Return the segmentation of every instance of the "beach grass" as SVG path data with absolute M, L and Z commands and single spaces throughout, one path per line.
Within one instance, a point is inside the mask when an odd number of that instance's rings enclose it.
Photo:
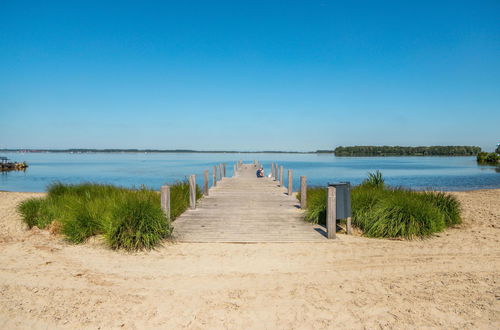
M 364 236 L 382 238 L 404 238 L 408 239 L 428 237 L 434 233 L 442 231 L 447 227 L 455 225 L 461 222 L 459 201 L 453 196 L 443 192 L 430 191 L 422 192 L 409 189 L 389 187 L 385 185 L 381 173 L 371 175 L 360 185 L 353 187 L 351 191 L 352 224 L 361 230 Z M 326 213 L 327 191 L 324 187 L 310 187 L 307 192 L 307 208 L 305 212 L 305 221 L 326 225 Z
M 103 235 L 108 246 L 114 249 L 136 250 L 151 249 L 160 244 L 162 240 L 170 235 L 172 231 L 171 222 L 186 210 L 189 205 L 189 183 L 182 181 L 171 186 L 171 219 L 166 217 L 160 206 L 160 193 L 143 187 L 139 189 L 129 189 L 108 185 L 89 183 L 70 185 L 59 183 L 49 186 L 47 196 L 43 198 L 28 199 L 20 204 L 18 209 L 29 228 L 36 226 L 43 229 L 55 223 L 67 240 L 76 244 L 84 242 L 90 237 L 96 235 Z M 197 186 L 197 198 L 201 197 L 201 190 Z

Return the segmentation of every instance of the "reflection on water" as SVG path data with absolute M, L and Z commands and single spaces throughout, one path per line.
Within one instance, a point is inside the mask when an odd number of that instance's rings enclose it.
M 478 166 L 474 157 L 344 157 L 338 158 L 329 154 L 216 154 L 187 153 L 151 154 L 146 153 L 80 154 L 42 153 L 12 154 L 1 155 L 27 162 L 30 166 L 26 172 L 15 172 L 3 173 L 0 177 L 0 190 L 19 191 L 44 191 L 47 185 L 57 181 L 69 183 L 91 182 L 108 183 L 128 187 L 138 187 L 143 184 L 157 190 L 162 184 L 184 179 L 191 174 L 197 174 L 198 184 L 202 179 L 203 171 L 221 162 L 227 163 L 227 175 L 232 177 L 232 165 L 238 158 L 251 163 L 255 158 L 264 165 L 266 174 L 269 173 L 271 162 L 278 162 L 287 169 L 292 169 L 294 174 L 294 187 L 299 188 L 299 176 L 305 175 L 309 185 L 325 185 L 329 182 L 349 181 L 355 184 L 360 183 L 370 171 L 381 170 L 386 180 L 387 184 L 421 189 L 464 190 L 490 188 L 500 188 L 500 167 L 490 166 Z

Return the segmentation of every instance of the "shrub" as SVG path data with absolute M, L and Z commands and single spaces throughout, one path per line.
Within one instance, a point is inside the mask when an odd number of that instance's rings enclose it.
M 305 215 L 305 220 L 312 223 L 317 224 L 326 224 L 326 216 L 327 194 L 327 189 L 320 187 L 312 187 L 307 189 L 307 207 Z
M 171 187 L 171 219 L 166 218 L 160 206 L 160 196 L 158 192 L 146 189 L 128 189 L 114 186 L 89 183 L 70 185 L 56 183 L 48 187 L 47 197 L 40 199 L 30 199 L 21 203 L 18 209 L 29 227 L 37 226 L 41 228 L 45 228 L 57 220 L 57 227 L 67 240 L 73 243 L 80 243 L 94 235 L 103 234 L 110 247 L 131 250 L 150 249 L 157 245 L 171 233 L 170 221 L 176 218 L 189 207 L 189 184 L 185 182 L 178 182 Z M 197 186 L 197 199 L 202 196 L 201 190 Z
M 369 172 L 368 174 L 368 178 L 363 181 L 364 186 L 365 185 L 368 185 L 373 187 L 377 187 L 380 188 L 384 186 L 385 181 L 383 178 L 382 173 L 378 170 L 374 173 Z
M 43 205 L 46 202 L 40 198 L 32 198 L 22 202 L 18 207 L 18 211 L 22 214 L 24 221 L 28 226 L 30 228 L 38 225 L 39 218 L 41 217 L 41 212 Z
M 159 206 L 159 200 L 154 196 L 143 191 L 140 191 L 133 195 L 129 196 L 120 202 L 114 210 L 112 220 L 112 224 L 105 233 L 105 237 L 111 248 L 123 248 L 127 250 L 132 250 L 151 249 L 160 244 L 162 239 L 170 235 L 171 231 L 170 223 Z
M 444 217 L 442 213 L 433 203 L 430 203 L 413 191 L 401 190 L 392 190 L 387 194 L 368 212 L 357 213 L 357 217 L 366 217 L 366 219 L 357 219 L 365 224 L 365 235 L 371 237 L 403 237 L 409 239 L 427 236 L 435 232 L 443 230 L 445 226 Z
M 447 227 L 461 222 L 460 213 L 460 204 L 454 196 L 441 192 L 421 192 L 400 188 L 384 187 L 381 174 L 375 174 L 351 190 L 352 221 L 353 225 L 361 229 L 367 237 L 401 237 L 409 239 L 428 236 Z M 310 222 L 324 224 L 326 220 L 326 214 L 327 192 L 325 188 L 316 187 L 307 190 L 308 205 L 305 214 L 305 220 Z
M 446 226 L 450 226 L 455 225 L 461 223 L 460 204 L 456 197 L 446 193 L 442 192 L 423 192 L 423 198 L 432 203 L 443 213 Z
M 477 162 L 483 164 L 498 164 L 500 157 L 496 152 L 490 153 L 482 152 L 477 155 Z

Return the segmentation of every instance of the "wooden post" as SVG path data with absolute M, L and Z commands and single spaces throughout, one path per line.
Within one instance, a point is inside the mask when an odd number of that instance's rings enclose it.
M 190 190 L 190 207 L 191 209 L 195 209 L 196 207 L 196 182 L 195 175 L 191 175 L 189 178 Z
M 307 206 L 307 187 L 306 176 L 301 176 L 300 179 L 300 191 L 301 201 L 300 206 L 301 204 L 301 209 L 305 209 Z
M 292 192 L 293 188 L 293 185 L 292 170 L 289 169 L 288 172 L 288 195 L 291 196 L 293 191 Z
M 204 195 L 207 196 L 209 195 L 208 180 L 209 182 L 209 172 L 210 171 L 206 170 L 204 172 Z
M 165 215 L 169 220 L 171 216 L 170 195 L 170 187 L 167 185 L 165 185 L 161 187 L 161 207 Z
M 275 180 L 274 173 L 274 163 L 271 163 L 271 177 L 274 181 Z
M 336 237 L 336 188 L 332 186 L 328 186 L 327 197 L 327 217 L 326 221 L 327 227 L 327 238 L 330 239 L 335 239 Z
M 280 171 L 279 175 L 280 177 L 280 181 L 279 179 L 280 186 L 284 186 L 284 180 L 283 182 L 284 172 L 284 167 L 282 166 L 280 166 Z
M 223 166 L 223 174 L 225 178 L 226 176 L 226 163 L 224 163 Z
M 233 177 L 236 177 L 237 168 L 237 164 L 235 163 L 233 167 Z
M 347 220 L 347 225 L 346 232 L 347 230 L 347 235 L 352 235 L 351 217 L 348 217 Z
M 215 164 L 213 167 L 213 187 L 215 187 L 217 182 L 217 172 Z
M 219 164 L 218 169 L 219 167 L 219 180 L 222 180 L 222 176 L 223 178 L 222 173 L 222 164 Z

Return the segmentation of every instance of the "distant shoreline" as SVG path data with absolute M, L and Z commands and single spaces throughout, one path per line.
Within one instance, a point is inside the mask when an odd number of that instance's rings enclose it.
M 334 155 L 337 157 L 430 157 L 450 157 L 475 156 L 474 152 L 468 152 L 452 154 L 445 152 L 440 149 L 449 148 L 464 148 L 463 146 L 444 146 L 422 147 L 376 147 L 370 146 L 366 147 L 358 146 L 353 147 L 338 147 L 334 150 L 298 151 L 286 151 L 272 150 L 250 151 L 224 150 L 210 150 L 206 151 L 202 150 L 180 149 L 88 149 L 84 148 L 58 149 L 0 149 L 0 152 L 25 153 L 63 153 L 80 154 L 103 153 L 180 153 L 221 154 L 311 154 Z M 366 153 L 366 150 L 360 151 L 360 148 L 380 149 L 385 148 L 396 149 L 400 152 L 399 148 L 410 149 L 411 153 L 403 153 L 399 154 L 394 152 L 390 153 Z M 423 148 L 424 149 L 434 149 L 434 152 L 431 154 L 423 152 L 414 152 Z M 465 148 L 476 148 L 475 152 L 480 151 L 479 147 L 466 147 Z

